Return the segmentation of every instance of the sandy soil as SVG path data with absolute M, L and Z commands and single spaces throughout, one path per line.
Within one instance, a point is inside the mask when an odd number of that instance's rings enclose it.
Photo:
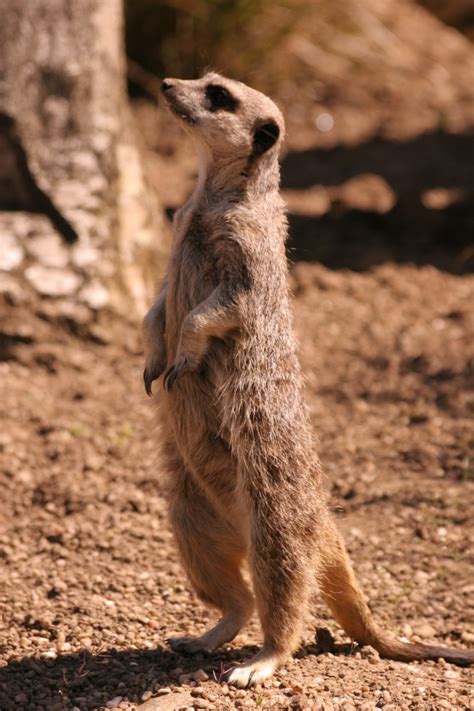
M 0 544 L 3 584 L 0 594 L 3 631 L 0 650 L 0 710 L 136 708 L 156 695 L 157 708 L 193 708 L 398 709 L 472 709 L 472 672 L 441 663 L 407 664 L 382 661 L 370 650 L 344 649 L 323 653 L 315 643 L 316 627 L 326 627 L 338 643 L 346 642 L 317 598 L 300 652 L 264 688 L 241 692 L 216 683 L 222 668 L 247 657 L 261 638 L 255 621 L 235 643 L 210 658 L 183 658 L 169 651 L 164 640 L 175 633 L 201 631 L 213 617 L 189 592 L 168 528 L 155 453 L 152 407 L 142 391 L 140 342 L 135 330 L 115 324 L 115 330 L 102 329 L 102 345 L 59 331 L 49 343 L 17 345 L 11 358 L 1 363 L 2 393 Z M 474 407 L 474 276 L 453 276 L 429 267 L 380 266 L 367 273 L 335 272 L 318 265 L 298 264 L 293 271 L 296 321 L 307 382 L 307 392 L 337 515 L 376 618 L 400 635 L 471 647 L 474 643 L 472 570 L 469 565 L 473 536 L 472 510 L 474 444 L 472 422 Z M 326 634 L 320 647 L 329 648 Z

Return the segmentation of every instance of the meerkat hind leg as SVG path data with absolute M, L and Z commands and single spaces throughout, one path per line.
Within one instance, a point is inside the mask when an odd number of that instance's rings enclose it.
M 241 687 L 246 687 L 260 683 L 271 676 L 279 666 L 288 660 L 297 647 L 300 640 L 304 615 L 308 603 L 310 559 L 305 552 L 294 547 L 294 541 L 285 533 L 283 525 L 270 514 L 267 522 L 261 514 L 254 522 L 253 548 L 250 556 L 253 584 L 260 620 L 264 636 L 264 643 L 260 651 L 253 657 L 243 664 L 230 670 L 227 679 L 228 683 Z
M 197 594 L 203 602 L 219 609 L 223 614 L 221 620 L 212 628 L 200 636 L 194 637 L 187 636 L 170 638 L 168 642 L 174 651 L 191 654 L 199 652 L 209 653 L 233 639 L 248 620 L 253 610 L 253 596 L 243 578 L 241 571 L 241 564 L 245 554 L 245 545 L 238 540 L 238 533 L 223 520 L 192 479 L 191 475 L 183 471 L 178 494 L 172 497 L 171 506 L 171 520 L 184 567 Z

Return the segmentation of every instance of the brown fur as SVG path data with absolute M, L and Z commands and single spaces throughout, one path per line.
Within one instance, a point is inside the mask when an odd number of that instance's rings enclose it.
M 254 598 L 264 633 L 264 647 L 251 661 L 230 671 L 229 682 L 243 686 L 263 680 L 297 648 L 304 618 L 316 577 L 323 596 L 339 623 L 354 641 L 374 646 L 383 656 L 403 660 L 444 658 L 460 665 L 474 662 L 473 652 L 403 643 L 381 631 L 375 624 L 354 575 L 342 538 L 329 512 L 322 487 L 320 466 L 304 401 L 302 379 L 293 332 L 285 252 L 287 229 L 284 207 L 279 194 L 278 148 L 284 131 L 283 118 L 275 105 L 265 96 L 243 85 L 211 73 L 196 81 L 166 80 L 165 91 L 168 105 L 197 140 L 202 165 L 197 189 L 175 218 L 175 241 L 166 279 L 160 295 L 145 320 L 146 369 L 144 374 L 147 391 L 151 392 L 151 382 L 167 370 L 156 398 L 162 426 L 163 454 L 168 473 L 171 521 L 185 569 L 201 600 L 220 609 L 223 616 L 217 626 L 199 638 L 177 638 L 169 641 L 174 649 L 185 652 L 212 651 L 233 638 L 252 612 Z M 238 102 L 237 110 L 210 110 L 205 91 L 210 83 L 226 88 Z M 253 595 L 242 578 L 241 566 L 246 558 L 252 575 Z M 266 127 L 261 143 L 257 132 L 262 125 Z

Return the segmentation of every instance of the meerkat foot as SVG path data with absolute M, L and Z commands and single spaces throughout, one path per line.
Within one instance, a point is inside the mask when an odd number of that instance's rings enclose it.
M 241 688 L 246 688 L 259 683 L 272 676 L 275 671 L 282 661 L 281 655 L 270 649 L 263 649 L 247 662 L 238 667 L 234 667 L 229 671 L 226 679 L 228 683 Z
M 215 626 L 199 637 L 175 637 L 167 640 L 173 651 L 188 654 L 193 654 L 201 652 L 207 653 L 211 653 L 224 644 L 231 641 L 238 633 L 247 619 L 248 615 L 231 614 L 221 619 Z

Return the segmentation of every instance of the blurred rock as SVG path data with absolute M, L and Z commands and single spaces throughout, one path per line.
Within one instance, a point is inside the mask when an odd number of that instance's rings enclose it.
M 14 235 L 9 233 L 0 233 L 0 270 L 9 271 L 14 269 L 20 265 L 24 256 L 24 251 L 23 249 Z
M 52 267 L 61 269 L 66 267 L 69 261 L 70 252 L 59 235 L 50 230 L 48 234 L 40 235 L 33 237 L 28 241 L 27 246 L 28 252 L 41 264 L 47 267 Z
M 77 274 L 70 270 L 63 270 L 44 267 L 39 264 L 30 266 L 25 272 L 25 276 L 35 289 L 43 296 L 55 297 L 71 295 L 77 290 L 81 282 L 81 277 Z

